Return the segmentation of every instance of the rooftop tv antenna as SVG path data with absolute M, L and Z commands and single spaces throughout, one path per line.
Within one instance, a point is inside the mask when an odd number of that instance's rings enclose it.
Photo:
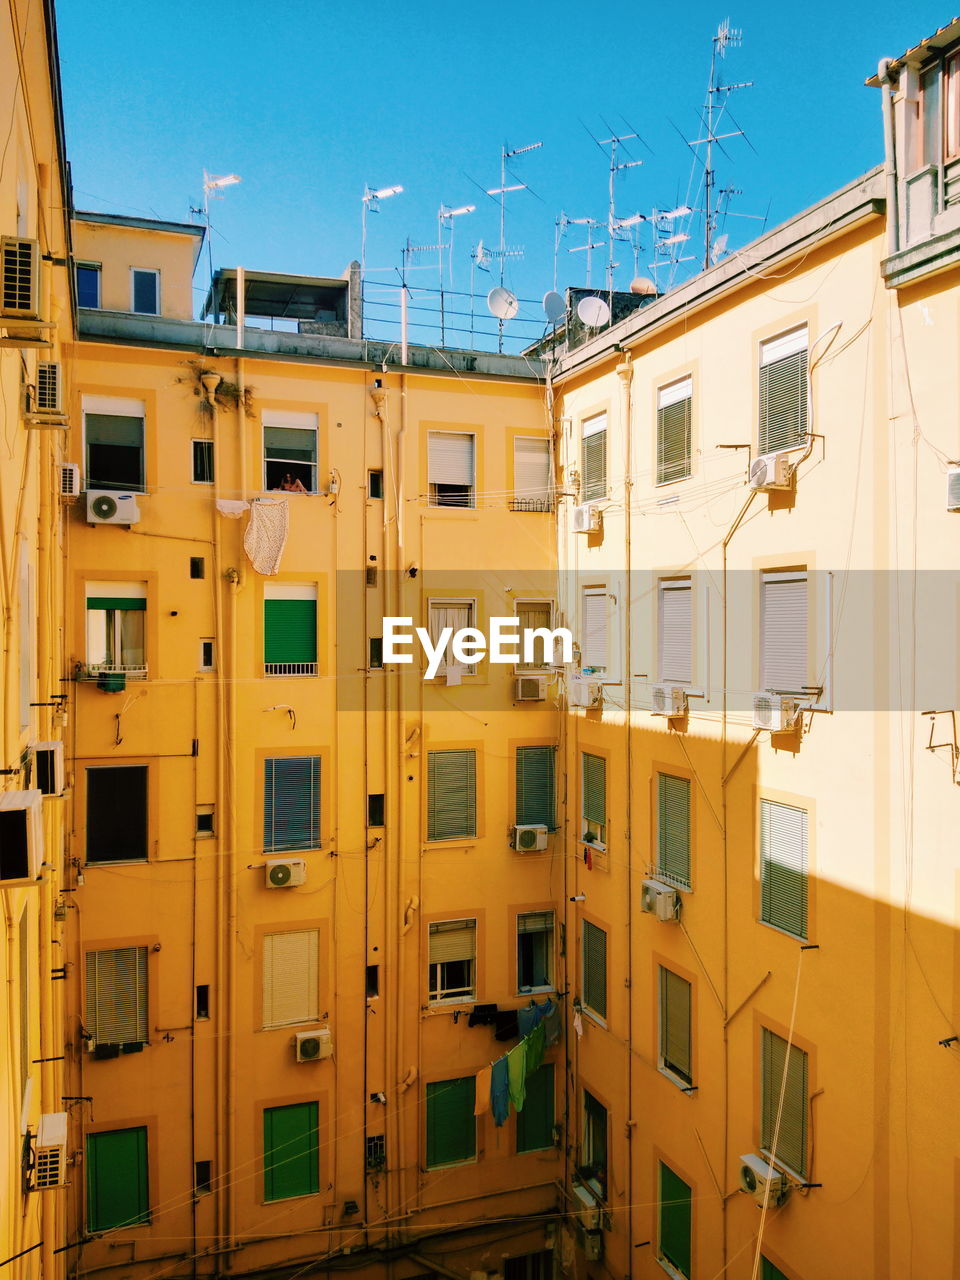
M 542 140 L 522 147 L 509 149 L 505 143 L 501 149 L 500 176 L 500 187 L 484 190 L 492 198 L 499 197 L 500 216 L 499 225 L 499 244 L 497 250 L 491 251 L 493 255 L 499 259 L 499 286 L 503 287 L 504 279 L 505 259 L 509 256 L 522 256 L 523 248 L 508 250 L 506 244 L 506 194 L 516 191 L 532 190 L 527 183 L 517 181 L 508 184 L 507 178 L 517 176 L 509 172 L 508 161 L 543 147 Z M 498 351 L 502 352 L 504 320 L 511 317 L 501 316 L 498 319 Z
M 362 201 L 362 212 L 360 277 L 361 295 L 365 274 L 367 223 L 367 212 L 375 213 L 379 212 L 379 201 L 402 193 L 404 189 L 402 185 L 397 185 L 376 189 L 372 189 L 365 185 Z
M 471 329 L 471 347 L 474 340 L 475 313 L 475 273 L 477 269 L 488 272 L 492 261 L 492 255 L 480 239 L 471 253 L 470 311 Z
M 649 217 L 653 230 L 653 246 L 654 260 L 650 264 L 658 291 L 661 287 L 660 272 L 669 268 L 672 275 L 680 263 L 694 260 L 692 255 L 683 253 L 683 247 L 690 239 L 690 233 L 681 229 L 685 221 L 697 211 L 684 203 L 669 210 L 654 209 Z
M 640 166 L 644 161 L 632 158 L 627 143 L 633 140 L 643 141 L 640 134 L 636 131 L 621 135 L 611 131 L 611 137 L 600 140 L 590 134 L 596 144 L 609 159 L 607 234 L 608 246 L 607 288 L 612 298 L 615 268 L 618 264 L 614 260 L 614 242 L 625 238 L 619 235 L 619 221 L 616 216 L 615 185 L 617 176 L 627 169 Z M 621 150 L 629 158 L 625 160 L 617 158 Z
M 439 293 L 441 337 L 441 346 L 445 346 L 444 260 L 445 252 L 447 256 L 447 266 L 451 290 L 453 283 L 453 255 L 454 221 L 457 217 L 469 214 L 475 211 L 476 206 L 471 204 L 458 207 L 448 207 L 441 201 L 438 213 L 438 243 Z M 444 233 L 449 229 L 449 241 L 445 244 Z
M 191 212 L 202 212 L 207 242 L 210 285 L 213 281 L 213 271 L 211 229 L 209 206 L 210 199 L 223 199 L 223 189 L 230 186 L 239 184 L 242 180 L 237 174 L 231 174 L 218 176 L 209 174 L 205 169 L 203 175 L 203 203 L 202 210 L 191 209 Z
M 584 218 L 566 218 L 566 222 L 570 225 L 587 226 L 587 240 L 585 244 L 571 247 L 567 251 L 571 253 L 586 251 L 586 287 L 591 287 L 591 269 L 592 253 L 594 249 L 603 247 L 604 241 L 594 241 L 593 232 L 602 225 L 595 219 L 586 217 Z M 556 281 L 556 256 L 554 277 Z

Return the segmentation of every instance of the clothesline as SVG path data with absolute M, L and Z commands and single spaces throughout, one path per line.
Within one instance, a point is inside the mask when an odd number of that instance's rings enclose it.
M 526 1097 L 526 1080 L 541 1066 L 546 1049 L 560 1040 L 560 1008 L 558 1002 L 548 998 L 541 1006 L 534 1002 L 525 1008 L 517 1011 L 517 1030 L 526 1030 L 520 1042 L 505 1054 L 477 1073 L 476 1086 L 475 1117 L 491 1111 L 497 1128 L 507 1121 L 511 1102 L 517 1112 L 522 1111 Z

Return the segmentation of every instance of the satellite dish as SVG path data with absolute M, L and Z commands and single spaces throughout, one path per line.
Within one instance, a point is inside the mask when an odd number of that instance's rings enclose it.
M 714 241 L 711 250 L 711 259 L 715 264 L 726 252 L 729 235 L 725 233 L 717 237 Z
M 487 306 L 492 315 L 501 320 L 509 320 L 516 316 L 519 309 L 519 303 L 517 297 L 509 290 L 502 286 L 496 286 L 489 293 L 487 299 Z
M 582 323 L 589 328 L 599 328 L 609 322 L 611 313 L 608 305 L 603 299 L 596 296 L 588 296 L 581 299 L 577 307 L 577 314 Z
M 657 288 L 653 280 L 646 277 L 635 277 L 631 283 L 630 288 L 630 292 L 635 295 L 642 296 L 655 296 L 657 293 Z
M 543 298 L 542 305 L 549 322 L 555 325 L 565 317 L 566 309 L 564 298 L 557 291 L 548 291 Z

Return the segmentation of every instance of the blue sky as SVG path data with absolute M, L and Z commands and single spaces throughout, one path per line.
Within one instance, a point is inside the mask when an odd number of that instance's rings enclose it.
M 782 221 L 882 160 L 879 94 L 862 86 L 882 55 L 897 55 L 951 18 L 928 0 L 837 3 L 813 0 L 803 10 L 748 1 L 728 11 L 696 0 L 676 11 L 663 4 L 619 7 L 521 0 L 511 5 L 418 3 L 221 0 L 62 0 L 57 4 L 67 132 L 78 207 L 187 220 L 189 205 L 200 203 L 202 171 L 239 173 L 244 181 L 213 206 L 215 264 L 333 275 L 359 254 L 362 188 L 401 183 L 406 190 L 370 218 L 367 261 L 370 268 L 399 266 L 403 242 L 435 243 L 438 204 L 477 203 L 477 212 L 457 221 L 454 262 L 455 288 L 469 286 L 471 247 L 498 241 L 498 207 L 472 184 L 498 185 L 500 146 L 544 141 L 517 169 L 540 198 L 521 192 L 508 205 L 508 241 L 525 246 L 525 256 L 508 264 L 508 282 L 525 298 L 539 298 L 553 283 L 554 229 L 558 214 L 606 218 L 607 163 L 583 126 L 601 138 L 630 121 L 653 150 L 635 147 L 644 164 L 625 173 L 616 183 L 619 215 L 671 206 L 686 195 L 693 157 L 675 129 L 697 137 L 713 35 L 722 17 L 744 30 L 743 46 L 726 56 L 725 77 L 756 82 L 730 102 L 755 151 L 738 138 L 728 144 L 730 159 L 719 157 L 718 183 L 743 189 L 731 210 Z M 582 240 L 583 228 L 570 228 L 561 248 L 559 286 L 584 283 L 584 254 L 565 251 Z M 725 228 L 735 245 L 753 237 L 761 223 L 732 217 Z M 625 288 L 634 271 L 632 253 L 624 251 L 616 283 Z M 420 271 L 418 283 L 434 286 L 436 272 Z M 647 234 L 640 270 L 650 258 Z

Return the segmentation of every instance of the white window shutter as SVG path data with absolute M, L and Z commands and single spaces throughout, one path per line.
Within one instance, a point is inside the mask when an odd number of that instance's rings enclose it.
M 777 692 L 803 692 L 809 682 L 807 644 L 808 598 L 808 579 L 805 571 L 764 573 L 761 586 L 761 688 Z
M 550 497 L 550 457 L 548 440 L 529 437 L 516 437 L 514 441 L 514 496 L 521 500 L 544 500 Z
M 451 432 L 428 432 L 428 479 L 431 484 L 473 485 L 475 472 L 475 438 L 472 434 Z
M 608 663 L 608 621 L 607 594 L 605 589 L 584 591 L 582 599 L 582 620 L 581 665 L 584 669 L 588 668 L 605 671 Z
M 476 958 L 476 919 L 463 919 L 430 923 L 429 929 L 429 960 L 431 964 L 472 960 Z
M 147 985 L 147 947 L 125 947 L 87 952 L 85 964 L 86 988 L 86 1029 L 97 1044 L 145 1044 L 148 1040 Z
M 263 1009 L 262 1023 L 265 1028 L 317 1021 L 319 1015 L 318 972 L 319 932 L 315 929 L 266 934 L 263 943 L 263 979 L 262 983 Z
M 660 582 L 659 675 L 661 680 L 686 684 L 692 681 L 692 582 L 687 578 Z

